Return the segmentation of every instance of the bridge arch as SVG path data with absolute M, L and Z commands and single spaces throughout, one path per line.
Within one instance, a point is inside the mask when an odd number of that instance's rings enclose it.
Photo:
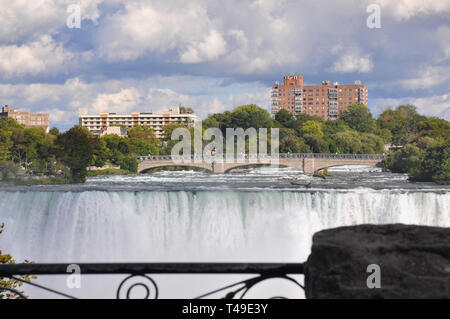
M 199 168 L 204 170 L 210 173 L 212 173 L 212 169 L 206 167 L 200 163 L 198 164 L 187 164 L 183 165 L 165 164 L 149 165 L 145 165 L 145 167 L 138 168 L 138 169 L 137 173 L 140 174 L 146 173 L 148 171 L 155 168 L 165 168 L 174 167 L 193 168 Z
M 320 165 L 315 167 L 314 174 L 318 173 L 322 170 L 326 168 L 331 168 L 345 166 L 365 166 L 376 167 L 380 167 L 380 163 L 378 162 L 367 162 L 363 163 L 340 163 L 329 165 L 324 165 L 326 164 Z
M 224 173 L 229 173 L 231 170 L 236 169 L 243 168 L 249 166 L 255 166 L 262 167 L 266 166 L 266 167 L 271 165 L 271 163 L 267 163 L 261 162 L 263 163 L 242 163 L 236 164 L 232 166 L 228 166 L 225 170 L 224 168 Z M 279 164 L 278 167 L 291 167 L 296 168 L 293 166 L 285 165 L 283 164 Z

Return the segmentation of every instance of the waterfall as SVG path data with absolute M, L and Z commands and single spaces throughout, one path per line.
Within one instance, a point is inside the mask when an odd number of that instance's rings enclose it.
M 27 258 L 39 262 L 154 262 L 158 261 L 203 262 L 301 262 L 306 260 L 310 250 L 312 235 L 321 229 L 365 223 L 383 224 L 388 223 L 402 223 L 450 227 L 450 198 L 446 192 L 423 191 L 355 189 L 351 190 L 291 191 L 146 191 L 132 192 L 84 191 L 78 192 L 0 191 L 0 223 L 5 222 L 5 231 L 0 237 L 1 250 L 12 254 L 18 260 Z
M 37 262 L 205 262 L 304 262 L 310 251 L 312 235 L 319 230 L 339 226 L 366 223 L 399 223 L 429 225 L 450 227 L 450 197 L 447 192 L 415 190 L 376 190 L 364 188 L 350 190 L 266 191 L 238 191 L 234 190 L 204 191 L 0 191 L 0 223 L 5 222 L 5 231 L 0 236 L 0 247 L 4 253 L 11 253 L 18 263 L 27 258 Z M 235 275 L 197 276 L 179 275 L 173 276 L 153 276 L 158 283 L 161 298 L 179 298 L 194 297 L 249 277 Z M 89 298 L 114 298 L 116 290 L 124 275 L 83 276 L 81 289 L 69 289 L 66 284 L 66 276 L 40 276 L 34 282 L 78 297 Z M 273 280 L 259 285 L 247 297 L 264 298 L 280 295 L 295 298 L 303 298 L 303 292 L 295 285 Z M 58 296 L 26 285 L 25 292 L 29 297 L 54 298 Z M 302 276 L 296 276 L 296 280 L 302 281 Z

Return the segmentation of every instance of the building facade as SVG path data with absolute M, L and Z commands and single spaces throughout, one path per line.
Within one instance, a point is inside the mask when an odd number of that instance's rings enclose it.
M 45 113 L 33 113 L 17 111 L 7 105 L 2 107 L 2 111 L 0 114 L 0 118 L 7 118 L 7 117 L 15 119 L 19 123 L 24 125 L 28 128 L 44 128 L 48 133 L 50 124 L 49 121 L 49 114 Z
M 197 119 L 197 115 L 180 113 L 180 107 L 172 107 L 167 112 L 159 113 L 144 113 L 134 112 L 130 114 L 105 113 L 95 114 L 89 114 L 85 108 L 79 109 L 79 124 L 87 129 L 95 135 L 100 135 L 104 134 L 110 126 L 123 126 L 129 128 L 136 126 L 145 125 L 150 126 L 153 130 L 157 138 L 161 138 L 163 135 L 163 127 L 168 124 L 175 123 L 181 123 L 192 126 Z
M 332 84 L 328 81 L 322 81 L 322 85 L 303 85 L 303 75 L 294 74 L 296 75 L 284 75 L 283 84 L 275 83 L 272 87 L 272 106 L 271 111 L 273 117 L 280 109 L 285 109 L 295 116 L 301 113 L 318 116 L 326 120 L 336 120 L 343 111 L 347 110 L 349 105 L 354 104 L 361 103 L 368 106 L 368 93 L 366 85 L 362 85 L 359 81 L 355 81 L 355 84 L 346 85 L 342 85 L 336 82 Z

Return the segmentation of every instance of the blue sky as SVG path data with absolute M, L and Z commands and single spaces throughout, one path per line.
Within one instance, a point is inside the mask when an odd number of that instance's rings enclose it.
M 202 118 L 213 112 L 222 112 L 243 104 L 254 103 L 269 110 L 271 85 L 286 73 L 302 73 L 307 84 L 319 84 L 322 79 L 352 84 L 357 79 L 368 85 L 370 110 L 376 115 L 385 109 L 403 103 L 414 103 L 422 113 L 430 116 L 450 112 L 450 0 L 342 0 L 338 1 L 316 0 L 293 1 L 283 0 L 227 1 L 195 0 L 189 1 L 89 0 L 0 0 L 0 102 L 22 110 L 50 112 L 52 125 L 65 129 L 77 123 L 77 108 L 86 107 L 92 112 L 156 111 L 180 104 L 192 107 Z M 78 3 L 81 8 L 81 29 L 67 28 L 67 6 Z M 381 28 L 369 29 L 366 24 L 368 4 L 380 5 Z

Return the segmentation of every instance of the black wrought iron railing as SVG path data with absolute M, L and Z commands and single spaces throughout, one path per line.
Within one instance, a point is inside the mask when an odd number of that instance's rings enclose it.
M 186 274 L 198 275 L 205 274 L 226 274 L 253 275 L 248 278 L 207 292 L 194 298 L 186 297 L 192 299 L 211 298 L 214 294 L 226 299 L 241 299 L 246 297 L 247 293 L 258 284 L 269 279 L 279 279 L 286 280 L 292 283 L 299 289 L 304 290 L 303 285 L 293 275 L 304 275 L 304 263 L 298 263 L 170 263 L 80 263 L 64 264 L 10 264 L 0 265 L 0 277 L 21 281 L 25 285 L 29 285 L 63 297 L 76 299 L 76 297 L 38 283 L 34 280 L 28 281 L 20 277 L 26 275 L 71 275 L 70 266 L 76 265 L 80 271 L 79 275 L 129 275 L 122 280 L 117 288 L 116 295 L 117 299 L 130 298 L 133 289 L 140 287 L 145 291 L 144 299 L 156 299 L 160 296 L 157 281 L 149 275 Z M 22 298 L 27 298 L 22 292 L 9 288 L 0 286 L 0 291 L 13 293 Z M 133 283 L 129 285 L 126 284 L 133 279 Z M 273 298 L 285 298 L 280 296 L 273 296 Z

